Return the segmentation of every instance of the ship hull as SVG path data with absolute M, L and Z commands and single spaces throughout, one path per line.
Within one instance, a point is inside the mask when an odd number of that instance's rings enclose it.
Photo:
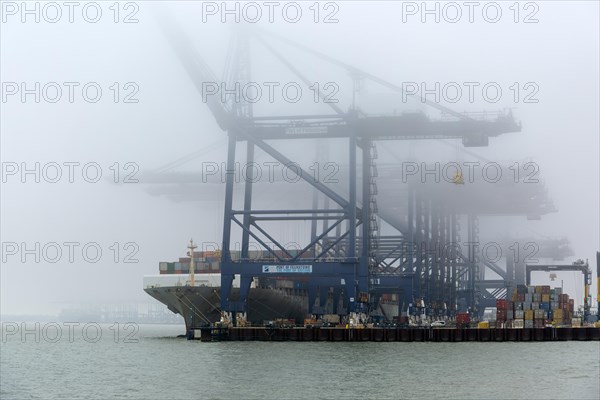
M 207 285 L 197 286 L 178 285 L 174 286 L 162 286 L 154 285 L 145 287 L 146 293 L 167 306 L 169 310 L 183 317 L 188 331 L 220 321 L 222 316 L 221 310 L 220 287 Z M 286 288 L 254 287 L 249 290 L 247 306 L 246 321 L 254 325 L 261 325 L 278 319 L 292 320 L 297 324 L 303 324 L 305 319 L 313 317 L 308 312 L 308 298 L 306 290 L 297 290 Z M 318 297 L 313 306 L 313 314 L 347 314 L 342 299 L 336 308 L 330 293 L 322 302 Z M 387 304 L 381 303 L 380 309 L 385 320 L 392 321 L 399 313 L 398 304 Z M 233 288 L 231 299 L 235 301 L 239 296 L 239 288 Z
M 181 315 L 184 319 L 187 330 L 220 321 L 221 317 L 220 300 L 220 288 L 207 286 L 198 287 L 182 286 L 167 286 L 163 287 L 152 287 L 144 289 L 148 294 L 168 307 L 170 311 Z M 291 294 L 283 290 L 264 288 L 252 288 L 249 293 L 247 307 L 247 321 L 253 324 L 262 324 L 266 321 L 272 321 L 276 319 L 282 319 L 293 320 L 301 325 L 308 312 L 307 306 L 308 302 L 306 296 L 295 294 Z M 240 289 L 233 289 L 233 298 L 237 297 Z

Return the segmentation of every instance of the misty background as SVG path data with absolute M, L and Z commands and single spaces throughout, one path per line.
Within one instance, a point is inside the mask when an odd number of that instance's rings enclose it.
M 151 300 L 142 290 L 142 275 L 158 274 L 158 263 L 184 257 L 188 240 L 220 244 L 222 234 L 224 185 L 210 182 L 169 186 L 149 182 L 160 171 L 200 174 L 203 163 L 223 163 L 226 159 L 227 140 L 157 24 L 157 16 L 167 9 L 220 80 L 234 23 L 221 23 L 217 15 L 202 23 L 202 5 L 190 2 L 160 3 L 138 2 L 137 24 L 114 23 L 107 4 L 103 4 L 103 18 L 95 25 L 76 17 L 75 23 L 20 22 L 18 16 L 7 16 L 1 27 L 1 81 L 33 84 L 37 82 L 97 82 L 104 91 L 97 104 L 84 101 L 77 90 L 74 102 L 36 103 L 30 95 L 23 104 L 17 94 L 2 101 L 0 118 L 2 163 L 35 164 L 74 162 L 100 164 L 104 176 L 96 183 L 87 183 L 76 168 L 73 184 L 64 175 L 58 183 L 35 182 L 32 176 L 6 176 L 1 192 L 2 243 L 98 243 L 104 252 L 97 263 L 86 262 L 76 250 L 73 264 L 65 253 L 56 264 L 4 254 L 1 269 L 1 314 L 55 315 L 65 308 L 90 304 L 147 302 Z M 600 249 L 599 174 L 599 7 L 597 2 L 537 2 L 539 23 L 514 23 L 509 13 L 494 25 L 475 15 L 475 23 L 421 22 L 418 15 L 402 22 L 402 2 L 338 2 L 337 24 L 314 23 L 310 14 L 293 25 L 275 15 L 276 22 L 254 24 L 399 85 L 405 82 L 498 82 L 504 93 L 497 103 L 486 102 L 476 90 L 475 102 L 439 103 L 459 112 L 496 111 L 511 107 L 523 130 L 490 139 L 489 147 L 463 149 L 462 145 L 425 141 L 379 141 L 379 164 L 413 160 L 437 162 L 476 160 L 471 153 L 507 167 L 517 162 L 534 161 L 539 167 L 539 176 L 558 211 L 533 222 L 522 217 L 482 218 L 482 237 L 507 237 L 568 238 L 574 255 L 560 264 L 588 258 L 595 275 L 595 253 Z M 277 47 L 311 81 L 338 83 L 339 107 L 346 111 L 351 105 L 352 81 L 345 71 L 281 44 Z M 358 96 L 357 105 L 370 114 L 423 110 L 435 118 L 440 113 L 413 99 L 404 103 L 400 95 L 368 82 Z M 312 141 L 269 142 L 307 169 L 313 162 L 347 164 L 337 142 L 331 140 L 325 152 Z M 263 48 L 252 43 L 253 81 L 300 81 Z M 255 115 L 276 115 L 333 112 L 326 104 L 315 104 L 306 86 L 300 104 L 262 101 L 255 105 Z M 309 191 L 299 199 L 300 183 L 262 183 L 261 203 L 265 206 L 297 205 L 310 199 Z M 533 283 L 559 286 L 562 278 L 566 291 L 581 304 L 583 285 L 581 274 L 559 273 L 558 281 L 550 282 L 547 274 L 534 275 Z M 515 82 L 534 82 L 539 88 L 537 103 L 515 102 L 509 87 Z M 137 103 L 114 103 L 110 86 L 118 81 L 122 99 L 126 82 L 138 85 Z M 128 161 L 139 167 L 136 183 L 122 183 Z M 302 229 L 280 229 L 286 241 L 303 241 Z M 189 162 L 169 168 L 162 168 L 194 152 Z M 120 163 L 118 185 L 114 181 L 114 162 Z M 116 261 L 111 246 L 116 242 L 120 249 Z M 135 262 L 123 262 L 133 248 Z M 257 151 L 257 162 L 271 160 Z M 246 152 L 238 145 L 238 155 Z M 596 294 L 594 278 L 591 293 Z

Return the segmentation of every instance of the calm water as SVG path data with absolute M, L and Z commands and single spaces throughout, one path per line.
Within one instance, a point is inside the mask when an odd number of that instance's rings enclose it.
M 199 343 L 173 337 L 184 332 L 181 327 L 140 325 L 138 333 L 121 325 L 117 338 L 115 326 L 101 325 L 101 337 L 96 336 L 96 327 L 88 327 L 85 336 L 80 325 L 70 334 L 68 327 L 61 327 L 61 337 L 56 339 L 57 327 L 40 325 L 39 344 L 34 333 L 22 337 L 20 332 L 10 334 L 16 327 L 3 325 L 0 368 L 1 399 L 49 398 L 192 399 L 200 398 L 251 399 L 359 398 L 364 399 L 404 398 L 485 399 L 600 399 L 600 342 L 506 343 L 273 343 L 248 342 L 226 343 Z

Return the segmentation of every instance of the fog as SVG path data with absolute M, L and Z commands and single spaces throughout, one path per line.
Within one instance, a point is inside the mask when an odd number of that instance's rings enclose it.
M 540 1 L 531 9 L 520 8 L 518 18 L 508 3 L 501 3 L 502 15 L 496 23 L 486 21 L 478 7 L 469 23 L 467 6 L 462 6 L 462 18 L 453 24 L 454 13 L 439 2 L 440 18 L 414 10 L 420 3 L 342 1 L 327 9 L 322 2 L 317 22 L 309 3 L 301 3 L 302 16 L 297 23 L 288 22 L 277 8 L 270 23 L 265 6 L 259 23 L 243 23 L 255 14 L 241 14 L 240 21 L 194 2 L 156 2 L 121 3 L 118 16 L 108 3 L 101 3 L 102 17 L 95 23 L 88 22 L 77 8 L 70 23 L 67 7 L 58 3 L 63 16 L 54 24 L 55 11 L 39 3 L 40 17 L 22 13 L 21 3 L 3 2 L 0 46 L 2 93 L 0 120 L 2 171 L 1 204 L 1 315 L 57 315 L 65 308 L 88 304 L 149 302 L 151 298 L 142 291 L 142 276 L 158 273 L 158 263 L 183 257 L 190 237 L 199 243 L 220 244 L 222 238 L 224 187 L 221 171 L 227 158 L 227 134 L 219 126 L 158 21 L 172 20 L 221 82 L 231 38 L 242 28 L 250 38 L 257 32 L 271 32 L 405 89 L 431 89 L 425 99 L 458 112 L 510 111 L 522 125 L 521 131 L 490 138 L 488 147 L 463 147 L 460 140 L 377 140 L 380 194 L 402 209 L 402 200 L 389 197 L 400 189 L 407 162 L 430 165 L 458 162 L 496 163 L 511 174 L 518 162 L 519 179 L 531 172 L 524 165 L 532 162 L 541 188 L 556 209 L 532 220 L 525 215 L 481 216 L 481 241 L 520 242 L 567 238 L 572 253 L 558 264 L 588 259 L 595 275 L 595 253 L 600 250 L 599 81 L 599 7 L 597 2 Z M 252 82 L 279 82 L 273 101 L 266 94 L 254 106 L 254 116 L 335 114 L 296 74 L 254 38 L 250 39 Z M 321 177 L 335 171 L 336 182 L 325 183 L 345 197 L 348 165 L 347 143 L 339 139 L 321 140 L 297 139 L 266 141 L 309 172 L 316 165 Z M 353 105 L 353 79 L 347 71 L 265 33 L 265 40 L 297 71 L 339 101 L 334 104 L 346 113 Z M 365 78 L 354 101 L 364 115 L 388 115 L 419 111 L 434 119 L 443 117 L 439 109 L 423 103 L 418 95 L 401 94 Z M 273 181 L 267 180 L 269 156 L 257 149 L 256 162 L 263 167 L 263 179 L 256 187 L 256 209 L 310 207 L 312 196 L 308 183 L 289 180 L 276 169 Z M 581 303 L 583 289 L 582 276 L 568 272 L 550 282 L 548 274 L 536 273 L 532 283 L 561 286 Z M 475 175 L 476 191 L 509 206 L 517 197 Z M 309 222 L 273 228 L 281 242 L 303 242 Z M 286 99 L 279 88 L 287 82 L 300 82 L 303 91 L 298 103 Z M 438 197 L 460 189 L 469 190 L 469 181 L 458 188 L 443 180 L 433 183 Z M 237 184 L 236 205 L 242 205 L 242 184 Z M 238 143 L 238 162 L 244 163 L 245 147 Z M 63 255 L 56 255 L 51 242 L 59 245 Z M 529 189 L 526 184 L 515 184 L 517 192 Z M 493 87 L 485 94 L 481 88 L 491 82 Z M 462 95 L 456 100 L 455 86 L 462 88 Z M 472 100 L 466 82 L 474 84 Z M 83 86 L 94 82 L 88 92 L 82 93 Z M 65 81 L 73 87 L 72 102 Z M 338 22 L 322 22 L 329 15 Z M 56 85 L 63 91 L 56 101 Z M 382 233 L 391 228 L 383 222 Z M 594 278 L 591 293 L 597 293 Z

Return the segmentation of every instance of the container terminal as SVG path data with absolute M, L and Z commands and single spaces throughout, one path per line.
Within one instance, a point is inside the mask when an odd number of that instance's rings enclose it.
M 197 251 L 197 245 L 190 241 L 187 255 L 174 262 L 160 262 L 158 275 L 144 277 L 144 291 L 185 319 L 187 338 L 204 340 L 469 341 L 600 340 L 597 303 L 593 305 L 590 290 L 593 275 L 588 261 L 559 262 L 574 255 L 566 238 L 500 238 L 493 243 L 507 255 L 515 242 L 532 244 L 539 262 L 531 262 L 526 256 L 491 259 L 480 256 L 480 219 L 519 217 L 532 221 L 557 211 L 540 180 L 526 185 L 515 179 L 510 168 L 501 167 L 493 184 L 469 177 L 458 169 L 446 179 L 431 181 L 414 172 L 406 173 L 405 164 L 378 163 L 378 147 L 391 141 L 443 143 L 462 148 L 478 161 L 488 161 L 465 149 L 491 146 L 495 137 L 522 132 L 511 110 L 461 113 L 421 97 L 420 101 L 432 112 L 405 111 L 388 114 L 366 112 L 357 100 L 367 82 L 397 94 L 404 93 L 400 86 L 289 39 L 265 31 L 240 29 L 232 40 L 224 73 L 229 88 L 251 83 L 251 42 L 304 83 L 311 80 L 278 50 L 281 45 L 335 68 L 352 82 L 352 100 L 345 110 L 336 102 L 322 102 L 331 112 L 319 114 L 257 115 L 250 100 L 207 96 L 205 102 L 221 130 L 228 136 L 222 242 L 217 251 Z M 275 143 L 312 141 L 322 156 L 332 141 L 348 162 L 339 169 L 341 179 L 331 186 L 297 164 L 293 155 L 278 149 Z M 165 14 L 161 25 L 174 53 L 202 96 L 205 83 L 218 80 L 187 34 Z M 252 168 L 240 185 L 235 175 L 235 163 L 254 164 L 257 151 L 282 165 L 296 165 L 293 171 L 302 185 L 265 184 L 254 178 Z M 564 270 L 583 274 L 582 309 L 575 309 L 575 299 L 558 287 L 531 284 L 532 273 L 555 274 Z M 203 196 L 199 192 L 181 190 L 186 183 L 197 183 L 197 174 L 164 173 L 144 175 L 144 182 L 154 182 L 153 192 L 174 197 Z M 301 221 L 306 241 L 296 248 L 285 246 L 274 226 L 296 228 Z M 260 195 L 275 191 L 268 208 L 258 206 Z M 430 172 L 435 167 L 415 158 L 410 164 Z M 600 301 L 600 251 L 595 258 Z M 303 201 L 304 207 L 290 208 L 290 198 Z M 327 95 L 318 90 L 314 92 L 322 101 Z M 239 249 L 232 249 L 232 243 L 240 243 Z

